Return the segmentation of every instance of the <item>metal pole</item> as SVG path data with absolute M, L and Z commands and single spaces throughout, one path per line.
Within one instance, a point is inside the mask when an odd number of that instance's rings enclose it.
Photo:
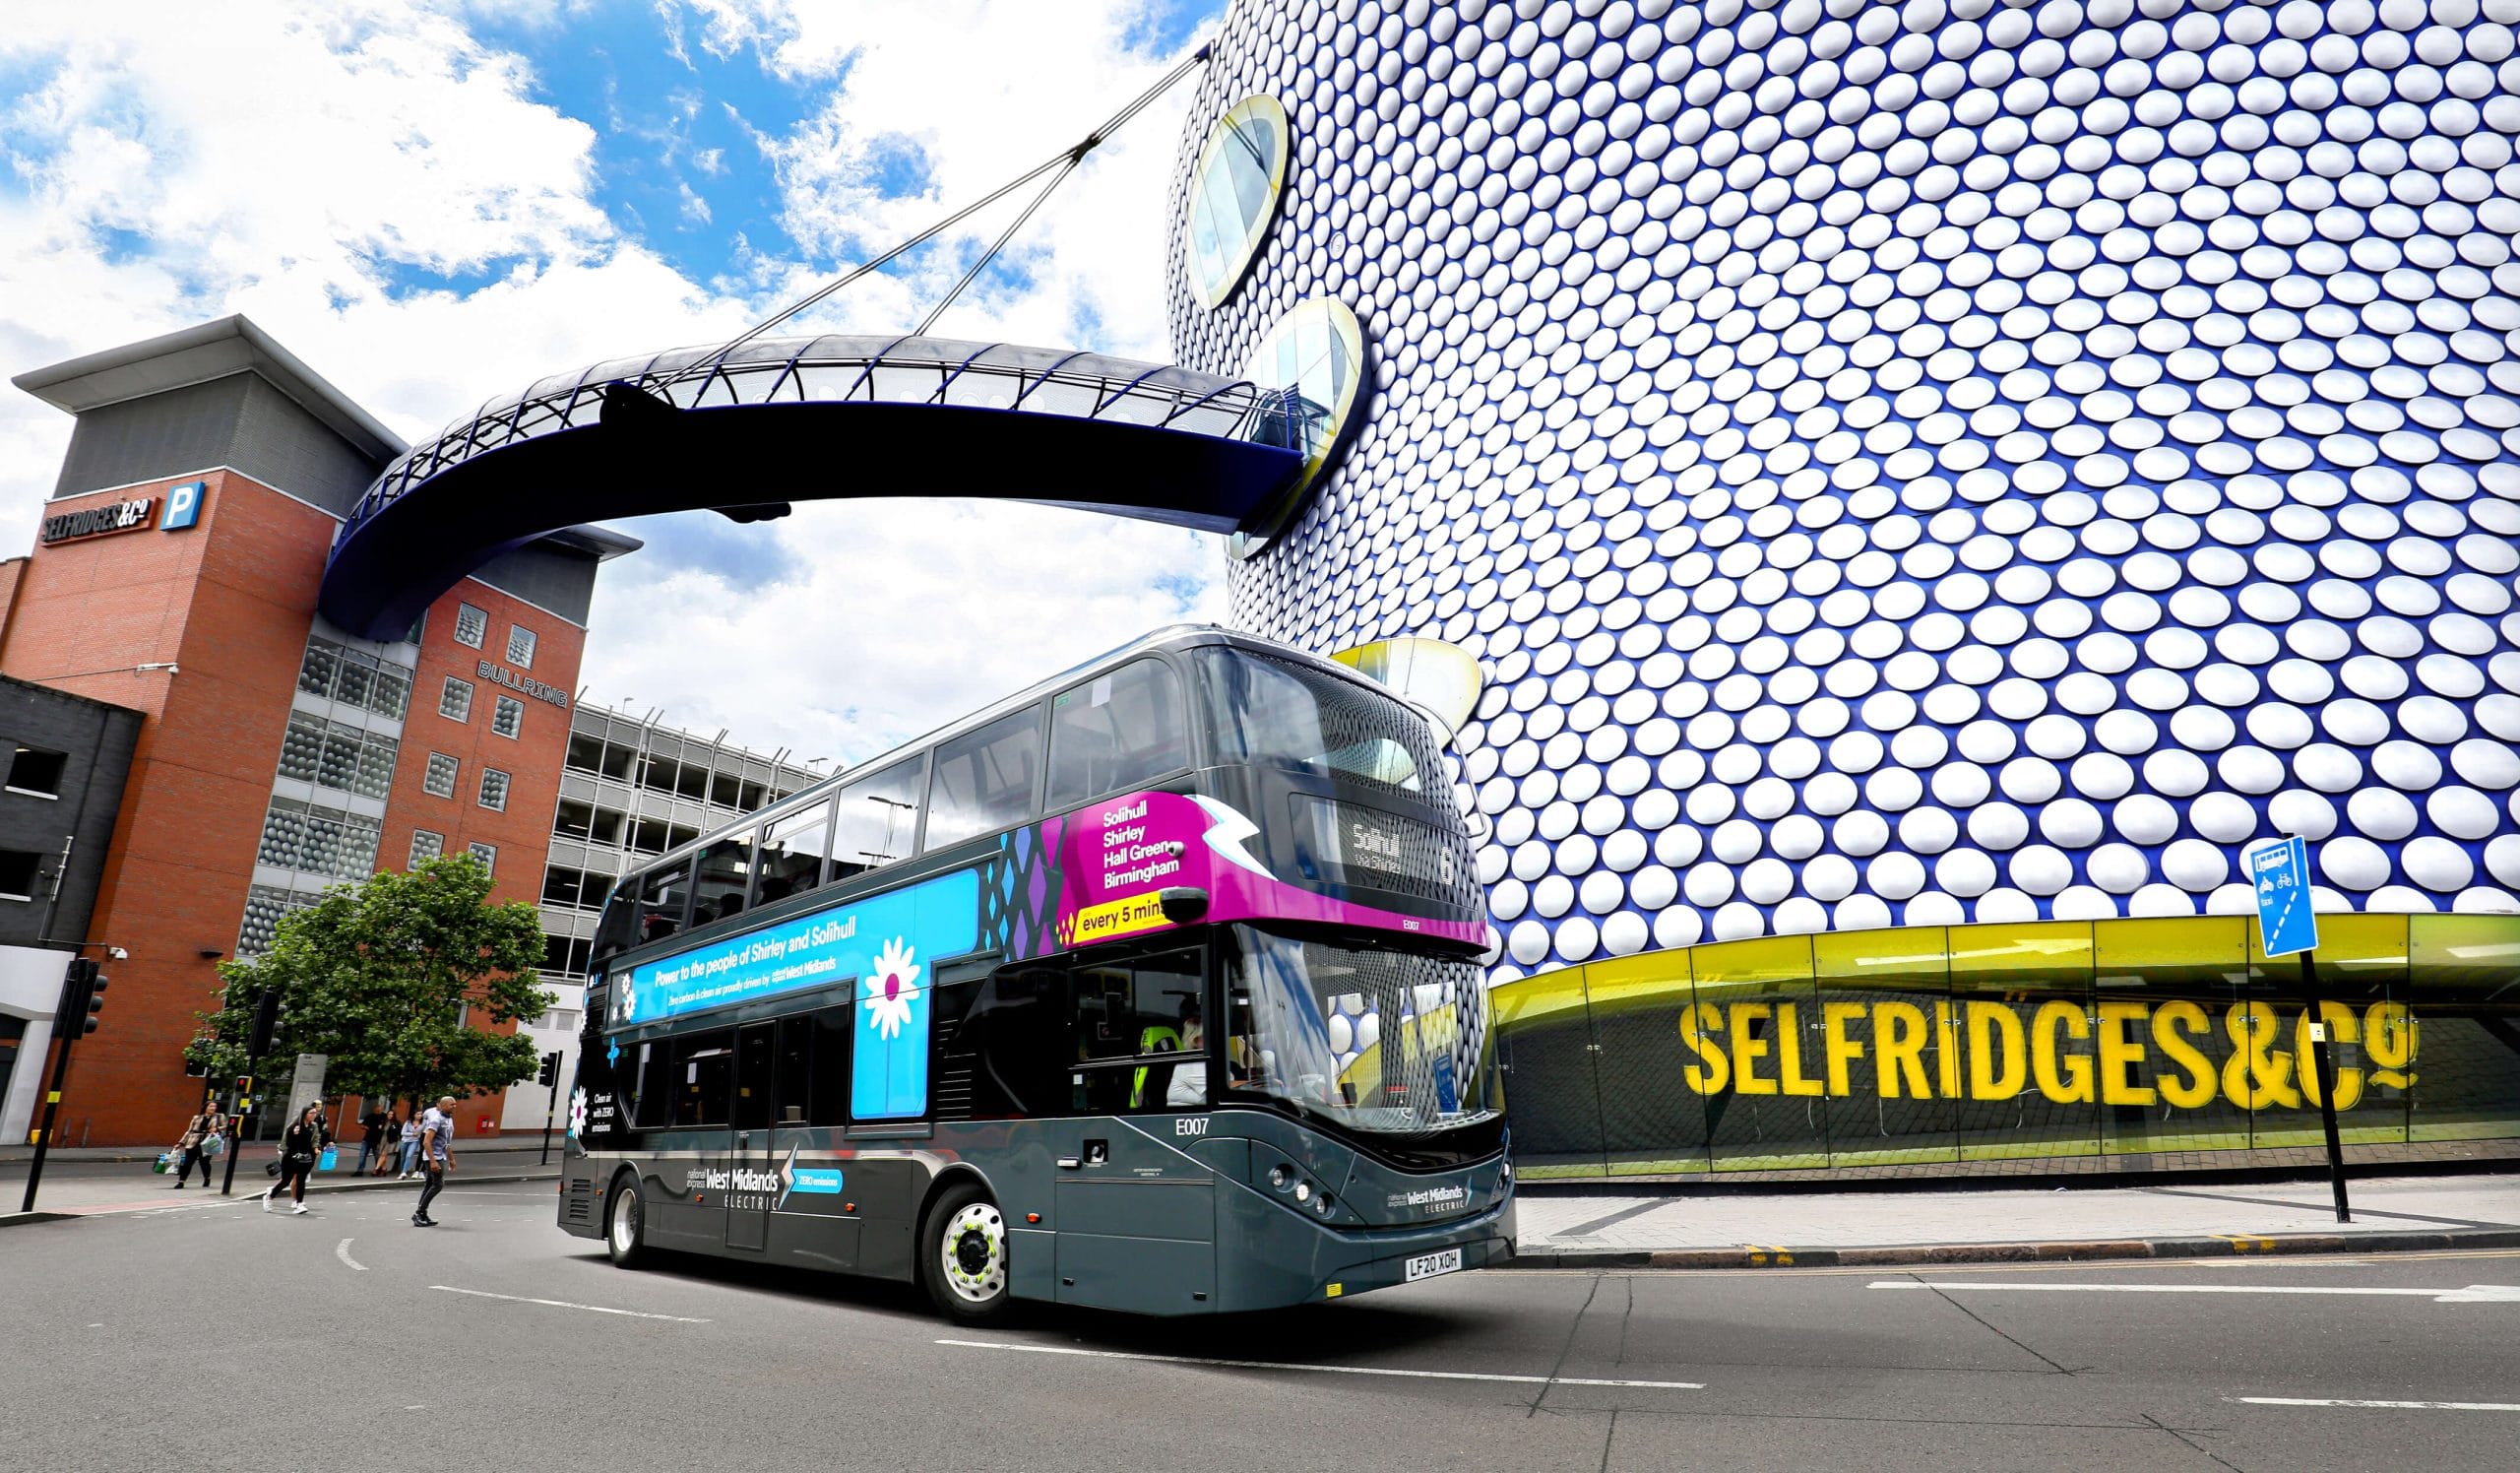
M 74 1033 L 63 1030 L 67 1015 L 57 1015 L 53 1024 L 57 1043 L 54 1067 L 35 1149 L 32 1162 L 21 1210 L 27 1212 L 34 1211 L 37 1189 L 52 1139 L 69 1057 L 75 1038 Z M 85 1013 L 80 1018 L 84 1027 Z
M 546 1107 L 546 1121 L 542 1132 L 541 1157 L 539 1164 L 544 1165 L 548 1164 L 549 1138 L 556 1110 L 557 1088 L 557 1073 L 555 1068 L 553 1082 L 550 1087 L 549 1100 Z
M 2312 953 L 2306 950 L 2300 952 L 2301 990 L 2310 1030 L 2312 1061 L 2317 1082 L 2324 1138 L 2337 1222 L 2351 1223 L 2345 1172 L 2334 1097 L 2336 1080 L 2330 1042 L 2328 1042 Z
M 243 1139 L 243 1107 L 251 1103 L 251 1095 L 244 1095 L 237 1100 L 238 1109 L 229 1113 L 229 1134 L 225 1165 L 220 1191 L 222 1196 L 232 1195 L 232 1184 Z M 249 1058 L 246 1076 L 258 1089 L 261 1085 L 258 1078 L 259 1058 Z

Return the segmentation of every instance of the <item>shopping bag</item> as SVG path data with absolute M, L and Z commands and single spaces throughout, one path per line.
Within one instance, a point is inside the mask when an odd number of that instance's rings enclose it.
M 156 1159 L 152 1169 L 155 1174 L 163 1174 L 167 1172 L 174 1157 L 174 1152 L 161 1152 Z
M 338 1163 L 338 1149 L 327 1145 L 322 1151 L 317 1162 L 318 1170 L 326 1172 L 335 1171 Z
M 212 1135 L 206 1139 L 202 1147 L 203 1156 L 215 1160 L 221 1156 L 225 1149 L 225 1138 L 220 1135 Z

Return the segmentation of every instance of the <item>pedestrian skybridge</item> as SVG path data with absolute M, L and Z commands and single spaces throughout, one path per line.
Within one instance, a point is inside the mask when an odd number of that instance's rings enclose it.
M 1284 389 L 1098 354 L 922 337 L 825 336 L 754 340 L 730 352 L 699 347 L 601 363 L 494 400 L 393 463 L 363 496 L 335 544 L 322 586 L 321 610 L 337 625 L 371 638 L 398 638 L 432 601 L 485 561 L 534 539 L 585 521 L 708 508 L 744 522 L 784 515 L 793 500 L 884 496 L 951 496 L 1067 506 L 1225 534 L 1263 523 L 1281 511 L 1304 472 L 1306 434 L 1323 412 Z

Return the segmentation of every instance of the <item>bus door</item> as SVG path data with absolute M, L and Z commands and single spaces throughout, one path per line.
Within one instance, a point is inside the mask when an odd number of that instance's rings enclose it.
M 845 1190 L 851 1175 L 831 1153 L 841 1142 L 847 1117 L 851 1006 L 846 1002 L 780 1020 L 767 1168 L 780 1178 L 769 1221 L 771 1256 L 822 1269 L 851 1269 L 858 1266 L 860 1224 L 853 1216 L 853 1194 Z
M 1184 1313 L 1212 1307 L 1215 1273 L 1213 1172 L 1189 1151 L 1207 1125 L 1207 1050 L 1202 1018 L 1204 954 L 1194 949 L 1076 967 L 1073 974 L 1074 1066 L 1071 1076 L 1073 1118 L 1054 1122 L 1057 1275 L 1060 1302 L 1143 1313 Z
M 779 1195 L 772 1124 L 777 1024 L 759 1023 L 744 1026 L 737 1032 L 730 1148 L 723 1164 L 730 1184 L 721 1198 L 725 1205 L 724 1242 L 728 1248 L 759 1251 L 766 1249 L 770 1216 Z

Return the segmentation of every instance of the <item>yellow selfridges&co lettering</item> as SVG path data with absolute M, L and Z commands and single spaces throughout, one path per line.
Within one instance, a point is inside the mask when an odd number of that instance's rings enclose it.
M 2311 1059 L 2307 1009 L 2288 1017 L 2264 1002 L 2231 1003 L 2218 1019 L 2198 1002 L 2110 999 L 2091 1005 L 2059 999 L 2027 1006 L 1995 1001 L 1884 1000 L 1820 1002 L 1816 1030 L 1801 1003 L 1779 1001 L 1688 1004 L 1678 1019 L 1686 1087 L 1699 1094 L 1853 1097 L 1855 1063 L 1869 1058 L 1879 1099 L 2010 1101 L 2031 1088 L 2050 1102 L 2204 1109 L 2219 1096 L 2236 1108 L 2318 1108 L 2320 1086 Z M 2412 1088 L 2419 1030 L 2404 1003 L 2381 1001 L 2361 1012 L 2332 1001 L 2320 1007 L 2331 1044 L 2360 1044 L 2367 1065 L 2337 1068 L 2336 1108 L 2350 1111 L 2371 1087 Z

